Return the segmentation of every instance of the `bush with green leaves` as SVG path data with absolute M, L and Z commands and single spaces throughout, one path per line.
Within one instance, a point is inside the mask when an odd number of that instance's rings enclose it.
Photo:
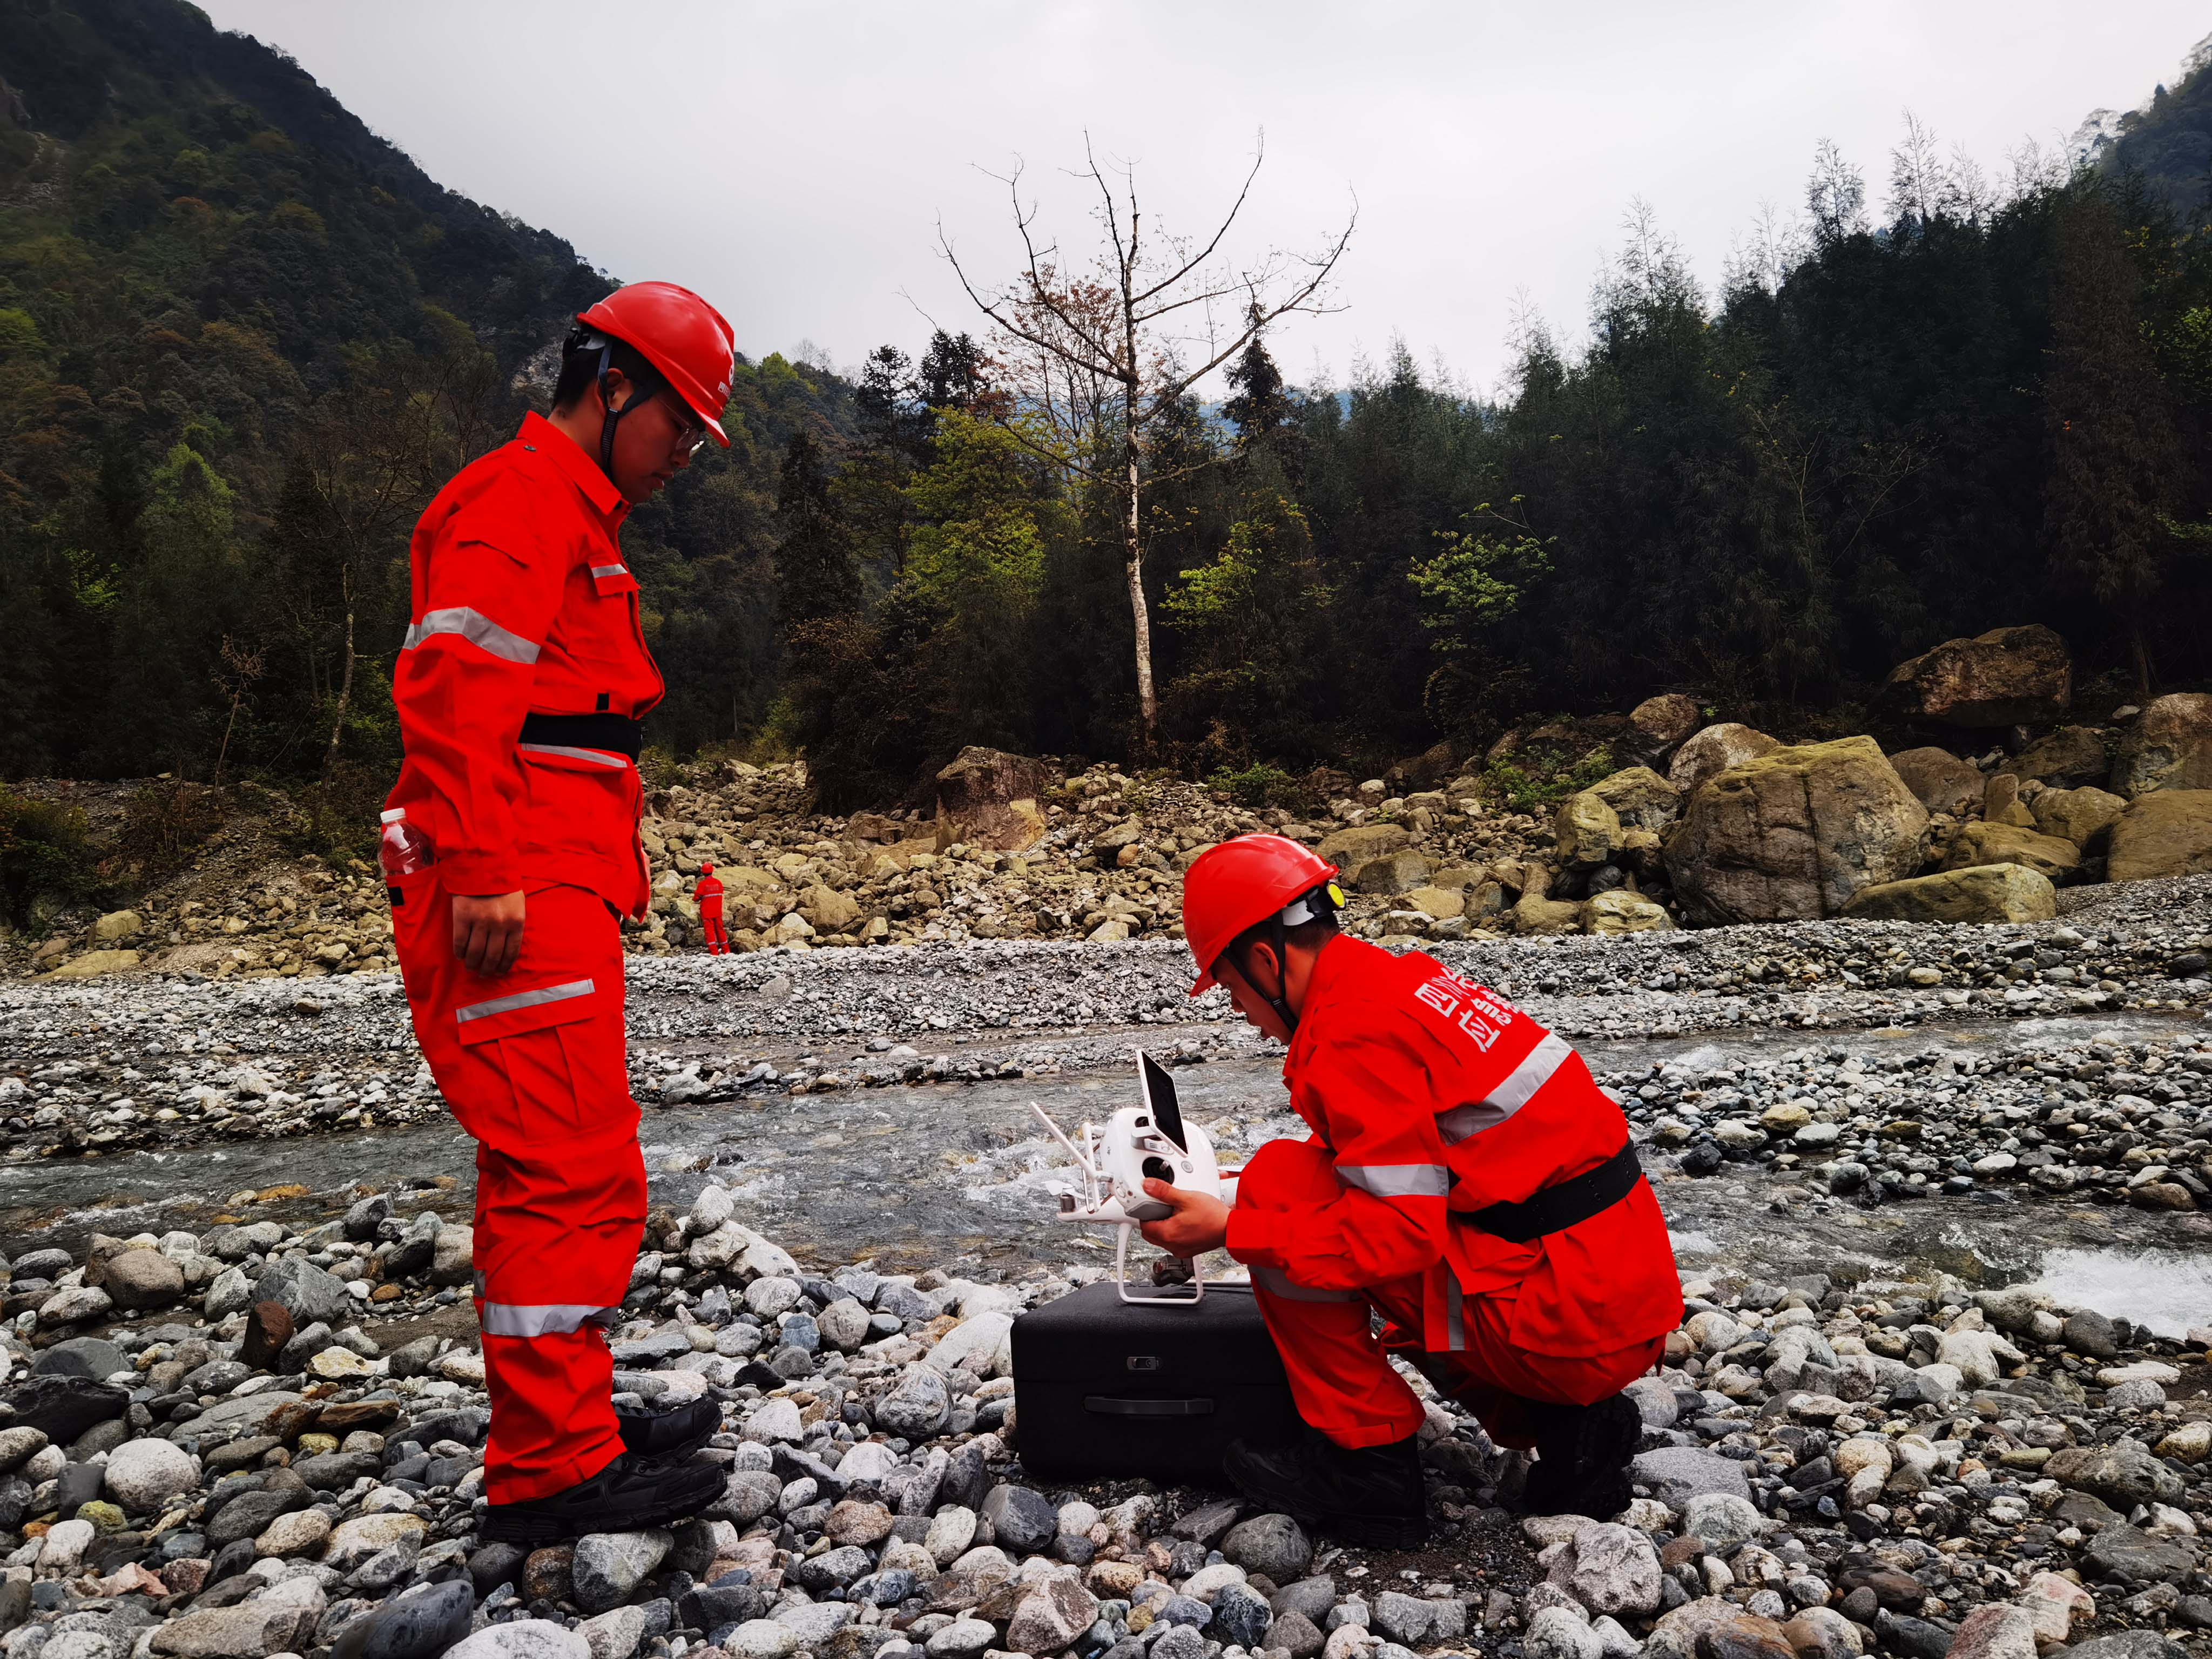
M 1483 775 L 1484 792 L 1518 811 L 1535 812 L 1608 777 L 1617 769 L 1610 750 L 1601 744 L 1576 759 L 1551 746 L 1535 745 L 1489 763 Z

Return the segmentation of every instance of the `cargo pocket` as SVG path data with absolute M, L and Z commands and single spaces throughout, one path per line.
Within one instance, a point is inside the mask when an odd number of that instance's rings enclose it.
M 573 1139 L 589 1127 L 589 1110 L 569 1055 L 568 1031 L 583 1027 L 604 1007 L 599 988 L 591 977 L 537 985 L 459 1005 L 453 1010 L 457 1036 L 470 1060 L 497 1075 L 470 1091 L 466 1110 L 456 1101 L 456 1115 L 472 1135 L 496 1149 L 512 1152 Z
M 525 845 L 603 860 L 636 841 L 635 773 L 626 757 L 605 751 L 526 744 L 517 745 L 527 793 L 520 818 L 525 827 Z
M 585 976 L 510 992 L 481 1000 L 457 1005 L 453 1012 L 460 1042 L 475 1044 L 591 1018 L 598 1011 L 600 989 L 593 977 Z

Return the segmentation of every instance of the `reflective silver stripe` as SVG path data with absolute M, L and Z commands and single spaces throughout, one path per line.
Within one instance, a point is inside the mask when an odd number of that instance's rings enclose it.
M 1421 1196 L 1442 1197 L 1449 1194 L 1452 1182 L 1449 1170 L 1443 1165 L 1420 1164 L 1356 1166 L 1337 1165 L 1336 1173 L 1347 1183 L 1381 1199 Z
M 518 750 L 578 759 L 615 769 L 627 769 L 630 763 L 627 757 L 610 751 L 600 751 L 579 747 L 526 743 L 518 743 Z
M 1486 1103 L 1499 1109 L 1501 1115 L 1510 1115 L 1527 1103 L 1574 1051 L 1570 1045 L 1556 1035 L 1547 1034 L 1498 1086 L 1492 1091 Z
M 481 1300 L 487 1295 L 487 1280 L 485 1273 L 481 1270 L 476 1270 L 472 1275 L 472 1293 L 477 1299 Z
M 412 649 L 434 635 L 452 634 L 465 637 L 490 654 L 523 665 L 535 664 L 542 647 L 507 630 L 471 608 L 457 607 L 431 611 L 409 628 L 402 649 Z
M 1360 1300 L 1359 1292 L 1349 1291 L 1325 1289 L 1297 1285 L 1280 1269 L 1253 1263 L 1249 1269 L 1255 1281 L 1272 1295 L 1291 1301 L 1310 1303 L 1343 1303 Z
M 586 979 L 519 994 L 457 1008 L 455 1017 L 459 1024 L 530 1007 L 592 994 L 596 988 L 593 980 Z
M 590 574 L 596 579 L 628 573 L 625 566 L 619 562 L 590 567 Z
M 1571 1046 L 1555 1035 L 1547 1034 L 1486 1100 L 1457 1106 L 1436 1115 L 1439 1134 L 1446 1146 L 1455 1146 L 1506 1121 L 1525 1104 L 1573 1052 Z
M 484 1301 L 478 1318 L 483 1334 L 534 1339 L 546 1334 L 574 1333 L 587 1324 L 611 1325 L 618 1309 L 592 1304 L 510 1304 Z
M 1448 1261 L 1443 1266 L 1445 1282 L 1447 1351 L 1455 1352 L 1466 1351 L 1463 1295 L 1455 1273 Z
M 1456 1145 L 1504 1121 L 1510 1114 L 1486 1101 L 1462 1105 L 1436 1115 L 1439 1136 L 1446 1146 Z

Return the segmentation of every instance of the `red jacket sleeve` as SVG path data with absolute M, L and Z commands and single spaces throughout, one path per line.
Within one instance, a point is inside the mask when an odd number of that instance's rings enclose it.
M 423 607 L 410 626 L 394 676 L 393 696 L 406 752 L 439 801 L 437 856 L 448 892 L 495 895 L 515 888 L 516 809 L 526 786 L 515 744 L 532 699 L 537 660 L 561 604 L 568 562 L 566 549 L 550 544 L 511 491 L 495 491 L 450 516 L 416 556 L 428 559 Z
M 1241 1262 L 1279 1268 L 1297 1284 L 1328 1289 L 1353 1289 L 1425 1272 L 1443 1251 L 1449 1177 L 1431 1103 L 1433 1085 L 1423 1064 L 1402 1046 L 1377 1036 L 1360 1036 L 1319 1047 L 1304 1066 L 1297 1086 L 1310 1099 L 1344 1187 L 1328 1202 L 1278 1209 L 1234 1209 L 1228 1225 L 1225 1247 Z

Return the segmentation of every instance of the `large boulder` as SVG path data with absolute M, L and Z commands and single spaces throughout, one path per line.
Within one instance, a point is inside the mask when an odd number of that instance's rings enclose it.
M 1634 766 L 1615 773 L 1595 785 L 1587 792 L 1604 802 L 1614 813 L 1623 827 L 1662 831 L 1678 819 L 1682 802 L 1682 793 L 1667 779 L 1648 767 Z
M 1581 933 L 1583 921 L 1583 906 L 1573 901 L 1553 900 L 1536 892 L 1525 892 L 1509 912 L 1516 933 L 1525 935 L 1564 935 Z
M 1655 901 L 1626 889 L 1615 889 L 1593 896 L 1583 903 L 1579 915 L 1583 930 L 1592 935 L 1607 936 L 1630 933 L 1672 930 L 1675 924 L 1667 910 Z
M 2069 787 L 2105 781 L 2112 765 L 2102 735 L 2092 729 L 2075 725 L 2059 728 L 2036 741 L 2008 763 L 2005 768 L 2024 781 L 2035 780 L 2056 787 Z
M 1890 757 L 1891 764 L 1905 785 L 1929 812 L 1962 816 L 1970 806 L 1983 799 L 1986 782 L 1978 769 L 1942 748 L 1929 746 L 1901 751 Z
M 2021 865 L 2036 872 L 2055 884 L 2072 878 L 2080 861 L 2080 850 L 2072 842 L 2012 824 L 1977 822 L 1960 825 L 1944 859 L 1944 868 L 1952 871 L 2000 864 Z
M 1694 920 L 1714 923 L 1820 919 L 1836 915 L 1863 887 L 1908 878 L 1921 862 L 1929 817 L 1869 737 L 1778 749 L 1729 769 L 1697 790 L 1665 848 L 1666 866 L 1678 897 Z
M 1744 725 L 1729 722 L 1706 726 L 1685 741 L 1673 757 L 1668 774 L 1670 784 L 1686 799 L 1693 794 L 1704 783 L 1729 768 L 1771 752 L 1781 746 L 1777 739 Z
M 1663 765 L 1688 738 L 1698 730 L 1704 720 L 1703 710 L 1694 698 L 1678 693 L 1654 696 L 1639 704 L 1629 715 L 1630 732 L 1623 738 L 1623 750 L 1652 766 Z
M 2087 851 L 2104 839 L 2106 834 L 2129 805 L 2124 799 L 2101 788 L 2083 787 L 2072 788 L 2046 788 L 2036 796 L 2031 807 L 2038 830 L 2046 835 L 2062 838 Z
M 936 775 L 939 845 L 958 842 L 1001 851 L 1020 851 L 1042 840 L 1048 826 L 1037 804 L 1043 769 L 1036 759 L 970 745 Z
M 1432 865 L 1424 855 L 1408 849 L 1367 860 L 1346 872 L 1343 884 L 1349 890 L 1369 895 L 1392 896 L 1406 894 L 1427 884 L 1432 876 Z
M 2118 882 L 2197 873 L 2212 869 L 2212 789 L 2171 789 L 2148 793 L 2133 801 L 2111 826 L 2107 869 L 2109 880 Z
M 2071 704 L 2071 658 L 2063 639 L 2049 627 L 2033 625 L 1995 629 L 1974 638 L 1951 640 L 1893 669 L 1879 695 L 1882 706 L 1899 718 L 1972 728 L 2049 724 L 2059 719 Z
M 823 884 L 816 884 L 801 893 L 800 912 L 818 933 L 828 935 L 849 932 L 865 914 L 859 903 L 849 896 Z
M 2110 787 L 2113 793 L 2132 799 L 2158 791 L 2212 789 L 2212 694 L 2180 692 L 2154 699 L 2123 734 L 2112 768 Z
M 72 979 L 97 977 L 111 973 L 128 971 L 138 966 L 140 954 L 137 950 L 101 949 L 86 952 L 67 962 L 46 977 L 55 979 Z
M 1334 832 L 1321 842 L 1316 848 L 1319 858 L 1336 865 L 1347 873 L 1370 860 L 1395 853 L 1410 846 L 1410 832 L 1401 823 L 1386 822 L 1346 828 Z
M 1583 790 L 1567 796 L 1556 809 L 1553 829 L 1559 859 L 1569 867 L 1594 867 L 1607 863 L 1620 848 L 1623 826 L 1614 810 L 1595 790 Z
M 2056 890 L 2045 875 L 2016 864 L 1996 864 L 1944 872 L 1863 888 L 1843 908 L 1842 915 L 1851 920 L 1991 923 L 2014 923 L 2052 920 L 2056 914 Z

